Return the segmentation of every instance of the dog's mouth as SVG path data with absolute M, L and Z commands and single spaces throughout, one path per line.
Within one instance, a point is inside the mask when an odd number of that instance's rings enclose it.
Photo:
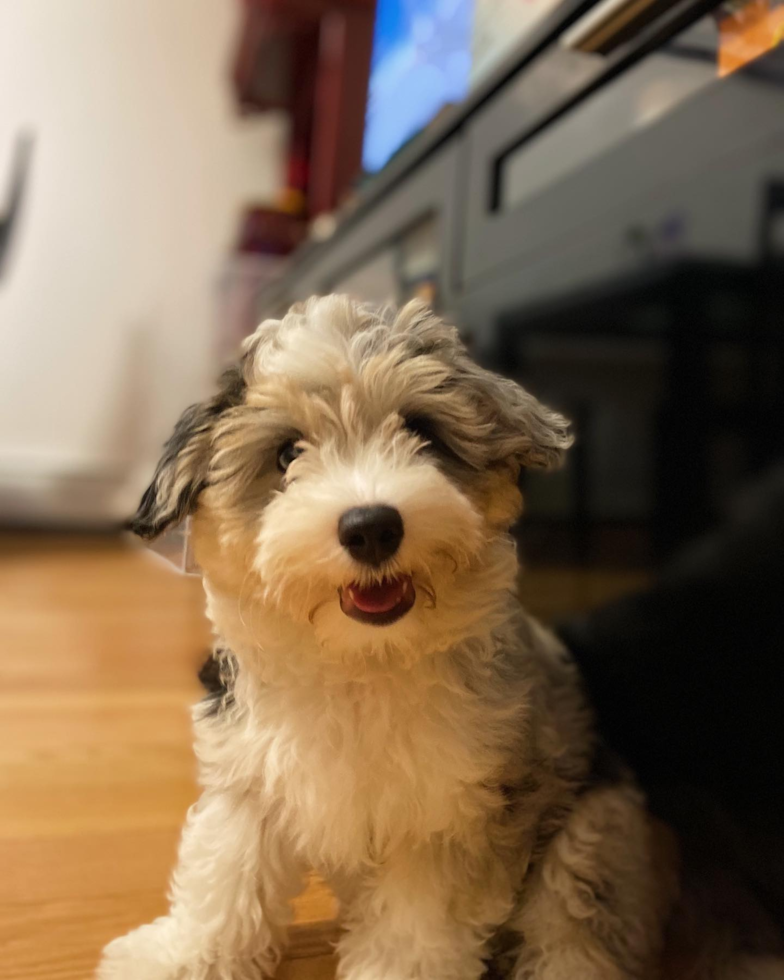
M 416 593 L 411 577 L 406 575 L 393 578 L 385 578 L 381 582 L 365 586 L 352 583 L 340 590 L 340 603 L 342 611 L 348 616 L 362 623 L 382 626 L 391 624 L 399 620 L 414 606 Z

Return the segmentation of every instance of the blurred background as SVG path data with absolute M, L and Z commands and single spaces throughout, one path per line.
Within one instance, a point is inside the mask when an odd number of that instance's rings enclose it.
M 547 553 L 572 560 L 647 565 L 717 519 L 737 485 L 781 454 L 781 427 L 768 424 L 784 400 L 777 289 L 784 244 L 783 6 L 776 0 L 729 4 L 558 0 L 206 0 L 102 4 L 86 1 L 5 3 L 0 8 L 0 186 L 4 195 L 0 297 L 0 521 L 27 525 L 106 526 L 128 514 L 180 409 L 204 393 L 243 335 L 299 298 L 338 289 L 381 303 L 420 295 L 456 322 L 480 359 L 523 380 L 574 418 L 581 438 L 566 471 L 527 487 L 531 553 L 547 527 Z
M 5 680 L 0 700 L 0 856 L 9 872 L 0 893 L 0 937 L 12 945 L 14 977 L 84 977 L 103 940 L 158 911 L 181 814 L 194 795 L 184 706 L 195 696 L 194 670 L 209 643 L 197 579 L 177 578 L 119 540 L 114 529 L 133 509 L 179 412 L 200 397 L 257 322 L 314 293 L 344 291 L 378 303 L 420 296 L 456 323 L 478 360 L 516 378 L 575 420 L 578 441 L 563 472 L 526 478 L 522 551 L 530 573 L 521 586 L 530 608 L 549 619 L 576 614 L 641 586 L 700 535 L 722 526 L 740 490 L 761 478 L 784 456 L 784 2 L 778 0 L 75 0 L 0 0 L 0 654 Z M 41 947 L 33 922 L 46 922 L 68 953 Z M 301 921 L 329 919 L 329 898 L 319 892 Z

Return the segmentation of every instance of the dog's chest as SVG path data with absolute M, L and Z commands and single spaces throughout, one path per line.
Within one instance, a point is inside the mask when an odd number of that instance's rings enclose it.
M 280 805 L 289 829 L 308 858 L 316 864 L 349 865 L 376 858 L 398 842 L 424 840 L 437 833 L 461 833 L 470 822 L 481 821 L 488 804 L 489 788 L 504 765 L 501 743 L 488 735 L 498 727 L 480 699 L 438 687 L 416 692 L 382 678 L 377 683 L 345 684 L 326 690 L 297 689 L 271 699 L 262 707 L 264 752 L 261 760 L 264 790 Z

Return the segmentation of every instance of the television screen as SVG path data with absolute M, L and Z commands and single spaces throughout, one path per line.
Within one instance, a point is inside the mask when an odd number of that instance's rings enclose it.
M 472 36 L 475 0 L 378 0 L 376 18 L 363 149 L 363 167 L 368 173 L 380 170 L 400 147 L 426 126 L 444 106 L 462 101 L 468 92 L 471 80 L 472 56 Z

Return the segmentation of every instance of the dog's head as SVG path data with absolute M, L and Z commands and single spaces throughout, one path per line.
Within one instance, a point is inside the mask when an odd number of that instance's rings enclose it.
M 470 360 L 456 332 L 418 303 L 410 303 L 393 319 L 337 295 L 296 306 L 280 321 L 265 321 L 247 342 L 239 365 L 227 373 L 217 396 L 186 411 L 177 426 L 131 526 L 148 539 L 192 513 L 194 548 L 212 596 L 214 616 L 236 614 L 251 642 L 264 650 L 270 630 L 313 636 L 323 657 L 397 653 L 409 656 L 444 647 L 489 626 L 513 583 L 516 565 L 508 530 L 522 509 L 518 481 L 521 467 L 555 466 L 571 442 L 567 422 L 514 383 L 482 369 Z M 219 630 L 230 633 L 239 626 L 218 621 Z

